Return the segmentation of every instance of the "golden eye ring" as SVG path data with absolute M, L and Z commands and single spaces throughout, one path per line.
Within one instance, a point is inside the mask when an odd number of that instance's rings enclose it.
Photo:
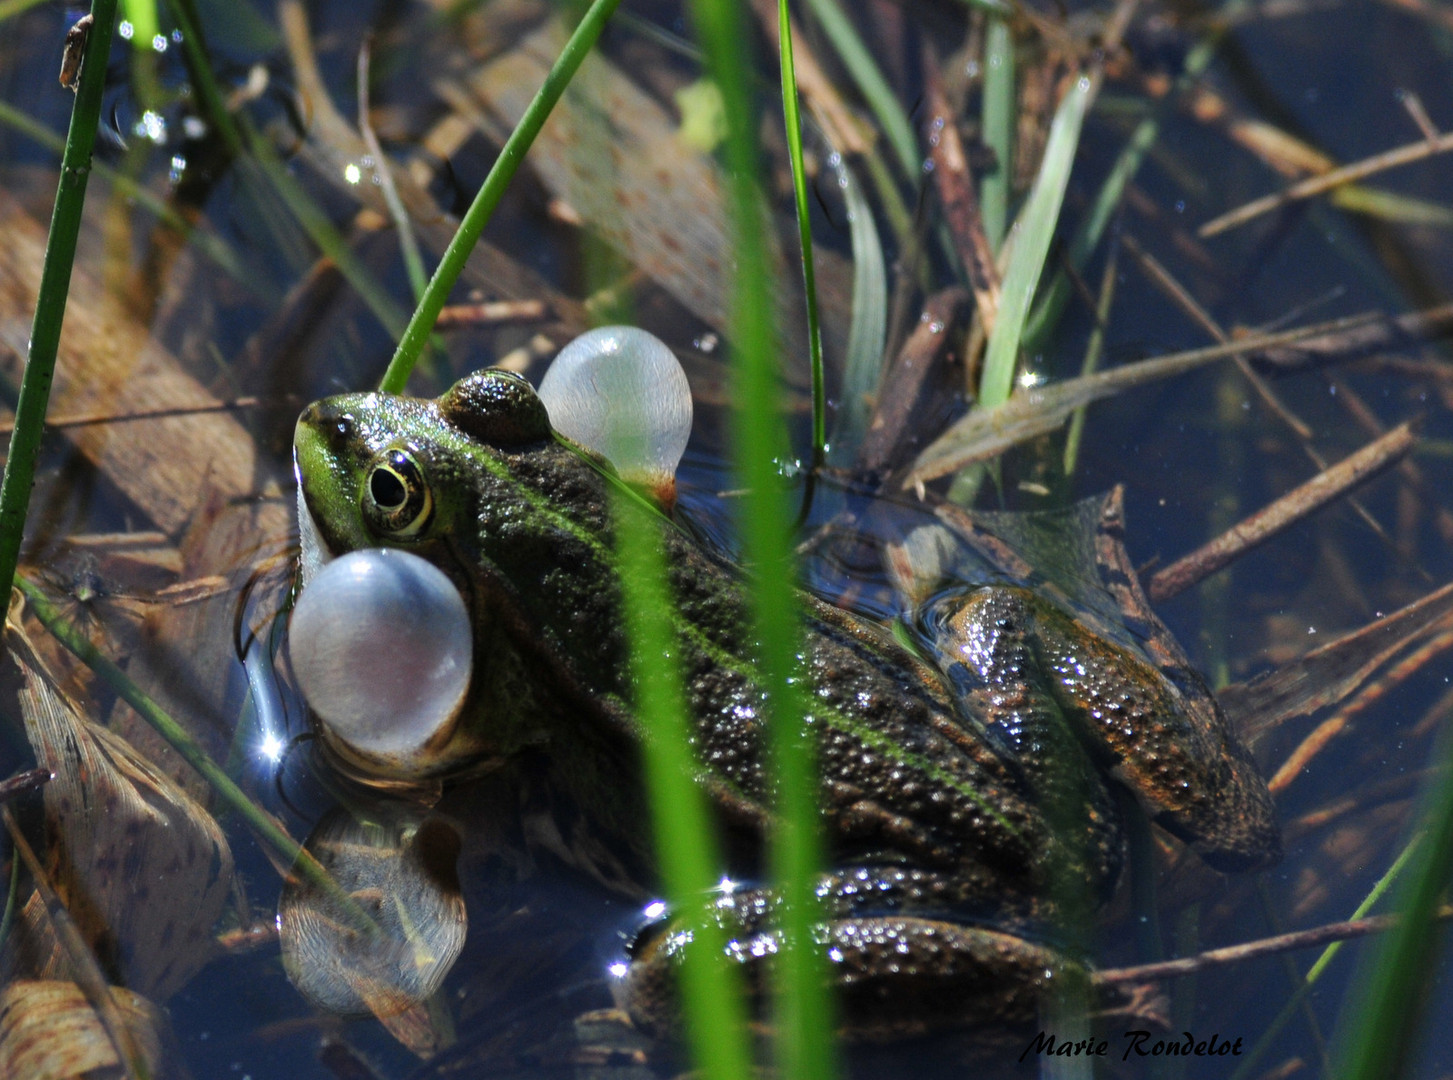
M 382 454 L 369 468 L 363 487 L 362 502 L 365 519 L 376 532 L 393 539 L 410 539 L 418 537 L 429 524 L 433 510 L 433 500 L 430 488 L 413 456 L 404 449 L 393 449 Z

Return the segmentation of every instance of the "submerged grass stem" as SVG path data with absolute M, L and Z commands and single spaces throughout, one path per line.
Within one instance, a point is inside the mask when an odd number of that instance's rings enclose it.
M 804 284 L 809 349 L 812 375 L 812 465 L 815 470 L 823 464 L 826 436 L 824 371 L 808 199 L 801 124 L 789 12 L 787 0 L 779 0 L 779 45 L 784 121 L 791 169 Z

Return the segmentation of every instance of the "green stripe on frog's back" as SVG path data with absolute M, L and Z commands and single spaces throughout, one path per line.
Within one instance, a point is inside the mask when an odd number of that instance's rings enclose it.
M 987 782 L 1002 788 L 1003 782 L 987 781 L 978 764 L 964 757 L 964 768 L 975 775 L 958 775 L 951 769 L 913 750 L 863 719 L 815 695 L 812 712 L 831 729 L 850 736 L 865 748 L 923 776 L 931 785 L 952 790 L 1011 837 L 1021 832 L 979 789 Z M 730 677 L 730 681 L 756 690 L 755 667 L 739 650 L 746 644 L 741 639 L 744 610 L 739 584 L 703 555 L 685 555 L 684 550 L 672 553 L 689 560 L 698 576 L 709 579 L 705 597 L 693 596 L 692 600 L 734 609 L 728 630 L 718 620 L 712 628 L 683 617 L 679 608 L 673 612 L 673 625 L 684 648 L 695 650 L 709 663 Z M 596 534 L 563 512 L 542 491 L 522 480 L 518 466 L 487 453 L 478 455 L 494 479 L 518 495 L 520 503 L 539 519 L 540 527 L 557 529 L 585 548 L 606 573 L 615 574 L 614 552 Z M 718 768 L 703 760 L 704 772 L 744 801 L 759 802 L 763 796 L 760 775 L 761 738 L 748 730 L 750 749 L 747 760 L 735 768 Z M 661 523 L 668 547 L 687 547 L 687 538 L 678 532 L 683 544 L 672 544 L 674 524 L 663 517 Z M 604 505 L 604 487 L 613 481 L 586 459 L 601 488 L 600 497 Z M 825 628 L 819 621 L 807 621 L 808 633 L 822 634 Z M 942 712 L 944 703 L 923 701 L 924 708 Z M 852 642 L 854 650 L 861 653 L 865 638 L 859 636 Z M 461 436 L 457 452 L 475 445 Z M 560 445 L 560 453 L 576 454 L 571 447 Z M 879 644 L 879 650 L 897 647 Z

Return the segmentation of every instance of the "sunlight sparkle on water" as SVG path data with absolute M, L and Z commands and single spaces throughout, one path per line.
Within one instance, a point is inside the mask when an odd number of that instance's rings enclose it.
M 619 979 L 625 977 L 629 970 L 629 964 L 623 961 L 618 961 L 609 965 L 608 972 L 612 977 Z
M 280 761 L 285 745 L 284 741 L 275 735 L 270 734 L 263 739 L 258 748 L 260 755 L 272 764 L 276 764 Z
M 645 907 L 643 914 L 646 919 L 653 920 L 661 918 L 665 912 L 667 907 L 664 901 L 655 901 Z
M 166 123 L 164 117 L 152 110 L 146 110 L 134 128 L 135 134 L 147 138 L 156 143 L 163 143 L 166 138 Z
M 354 163 L 348 163 L 343 170 L 345 180 L 350 184 L 357 184 L 361 178 L 361 171 L 358 165 Z

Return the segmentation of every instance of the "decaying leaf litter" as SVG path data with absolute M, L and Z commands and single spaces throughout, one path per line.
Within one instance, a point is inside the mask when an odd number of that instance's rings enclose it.
M 1161 138 L 1120 190 L 1124 232 L 1227 329 L 1170 314 L 1128 263 L 1105 321 L 1113 365 L 1092 391 L 1070 381 L 1089 325 L 1097 267 L 1066 265 L 1064 246 L 1049 258 L 1081 291 L 1052 347 L 1027 357 L 1010 402 L 975 420 L 1005 450 L 1010 416 L 1027 434 L 982 490 L 984 504 L 1039 508 L 1045 497 L 1131 483 L 1131 551 L 1173 560 L 1314 475 L 1303 441 L 1334 460 L 1376 437 L 1345 401 L 1362 397 L 1375 424 L 1425 423 L 1409 463 L 1368 489 L 1366 508 L 1383 538 L 1350 516 L 1295 525 L 1245 572 L 1232 568 L 1172 612 L 1203 635 L 1183 634 L 1205 668 L 1249 674 L 1267 650 L 1287 658 L 1411 603 L 1449 577 L 1438 478 L 1446 469 L 1445 287 L 1436 159 L 1419 183 L 1290 207 L 1221 241 L 1198 237 L 1205 221 L 1284 182 L 1253 160 L 1236 158 L 1224 192 L 1212 192 L 1186 161 L 1248 145 L 1274 170 L 1315 172 L 1413 140 L 1419 128 L 1390 97 L 1378 105 L 1379 147 L 1281 127 L 1251 110 L 1231 68 L 1218 69 L 1186 95 L 1166 94 L 1165 39 L 1188 49 L 1210 31 L 1145 5 L 1131 21 L 1125 45 L 1105 55 L 1107 80 L 1084 133 L 1059 235 L 1069 238 L 1140 116 L 1154 115 L 1192 149 Z M 259 53 L 287 70 L 218 68 L 235 112 L 278 156 L 271 164 L 229 160 L 215 139 L 181 139 L 188 106 L 131 85 L 117 89 L 122 137 L 102 153 L 116 186 L 97 185 L 66 321 L 53 416 L 137 418 L 58 429 L 29 536 L 32 575 L 88 536 L 160 532 L 147 561 L 124 558 L 125 540 L 100 547 L 119 592 L 148 595 L 221 578 L 235 590 L 191 605 L 157 604 L 123 645 L 131 673 L 215 759 L 241 775 L 253 728 L 235 739 L 247 684 L 236 664 L 236 596 L 260 565 L 272 567 L 242 619 L 260 637 L 285 585 L 291 494 L 283 447 L 298 405 L 329 389 L 368 385 L 390 343 L 355 283 L 369 276 L 404 310 L 395 233 L 358 124 L 346 118 L 363 31 L 285 2 Z M 561 105 L 458 300 L 544 303 L 518 322 L 475 323 L 442 337 L 437 384 L 484 361 L 531 367 L 588 323 L 607 293 L 632 295 L 637 317 L 680 348 L 707 418 L 702 454 L 717 446 L 728 264 L 718 165 L 678 142 L 678 96 L 698 75 L 668 34 L 623 22 Z M 869 149 L 834 145 L 884 216 L 893 197 L 920 211 L 904 234 L 879 226 L 891 260 L 891 374 L 853 391 L 880 405 L 849 490 L 871 483 L 888 523 L 904 479 L 926 480 L 923 414 L 963 408 L 995 302 L 970 215 L 946 245 L 937 221 L 954 215 L 945 150 L 931 184 L 887 161 L 859 87 L 807 12 L 798 47 L 826 73 Z M 1446 617 L 1435 612 L 1339 663 L 1367 683 L 1322 723 L 1288 720 L 1261 733 L 1261 755 L 1270 772 L 1294 756 L 1302 770 L 1283 818 L 1308 830 L 1280 904 L 1298 926 L 1345 918 L 1361 895 L 1340 881 L 1389 861 L 1417 787 L 1394 782 L 1398 770 L 1428 771 L 1428 739 L 1449 711 L 1446 697 L 1370 715 L 1367 701 L 1429 676 L 1447 645 Z M 431 259 L 450 232 L 450 214 L 515 118 L 562 36 L 542 6 L 519 2 L 462 14 L 450 33 L 432 36 L 425 12 L 377 29 L 371 117 L 406 212 Z M 981 16 L 906 5 L 855 13 L 905 111 L 919 79 L 943 81 L 919 127 L 948 123 L 964 142 L 968 177 L 1012 167 L 1016 203 L 1028 190 L 1068 73 L 1086 70 L 1100 24 L 1024 8 L 1010 21 L 1021 67 L 1019 134 L 1012 162 L 996 163 L 979 140 Z M 278 880 L 253 854 L 236 893 L 222 856 L 201 846 L 178 864 L 238 900 L 203 904 L 171 976 L 142 975 L 117 966 L 129 930 L 138 900 L 121 887 L 77 922 L 114 931 L 110 956 L 92 940 L 106 975 L 160 1005 L 187 977 L 205 983 L 214 935 L 267 911 Z M 48 161 L 20 136 L 7 132 L 0 214 L 0 373 L 13 384 L 24 350 L 43 243 Z M 122 793 L 175 778 L 183 817 L 210 833 L 224 809 L 173 749 L 81 672 L 60 679 L 92 699 L 68 725 L 105 723 L 138 762 Z M 1197 349 L 1211 332 L 1296 403 L 1301 431 L 1218 368 L 1181 393 L 1160 387 L 1109 400 L 1134 357 Z M 840 358 L 858 310 L 844 211 L 824 189 L 818 229 L 829 362 Z M 1200 933 L 1231 941 L 1278 930 L 1250 912 L 1245 883 L 1187 883 L 1188 868 L 1168 896 L 1214 895 Z M 231 254 L 232 276 L 169 225 L 115 212 L 121 178 L 150 189 Z M 15 88 L 61 27 L 43 12 L 17 16 L 2 62 Z M 49 860 L 62 860 L 72 829 L 44 796 L 16 804 Z M 804 387 L 797 276 L 783 244 L 785 377 Z M 1063 477 L 1053 434 L 1069 413 L 1093 400 L 1081 476 Z M 1308 49 L 1297 11 L 1238 22 L 1236 33 L 1286 34 Z M 1137 544 L 1137 528 L 1167 502 L 1196 525 Z M 271 194 L 278 163 L 321 210 L 316 219 Z M 1333 272 L 1307 254 L 1319 232 L 1361 254 Z M 32 623 L 36 670 L 76 671 Z M 160 140 L 135 133 L 147 92 L 172 127 Z M 816 523 L 842 535 L 875 527 L 855 510 Z M 50 118 L 58 103 L 6 90 L 21 113 Z M 581 268 L 603 246 L 613 251 L 605 290 Z M 711 518 L 716 475 L 704 464 L 694 497 Z M 1226 607 L 1254 585 L 1265 590 L 1232 624 Z M 911 395 L 899 380 L 920 363 L 936 368 Z M 1323 684 L 1300 704 L 1326 709 L 1338 695 Z M 309 1014 L 299 999 L 257 1025 Z M 1172 419 L 1158 430 L 1144 420 L 1147 400 Z M 250 793 L 285 815 L 255 773 Z M 57 890 L 82 868 L 54 862 Z M 144 66 L 133 54 L 117 53 L 123 77 Z M 241 969 L 271 985 L 255 952 Z M 1239 692 L 1241 702 L 1268 694 L 1265 680 Z M 316 256 L 341 240 L 348 262 Z M 1420 99 L 1436 118 L 1442 100 L 1425 88 Z M 1296 257 L 1291 283 L 1267 280 Z

